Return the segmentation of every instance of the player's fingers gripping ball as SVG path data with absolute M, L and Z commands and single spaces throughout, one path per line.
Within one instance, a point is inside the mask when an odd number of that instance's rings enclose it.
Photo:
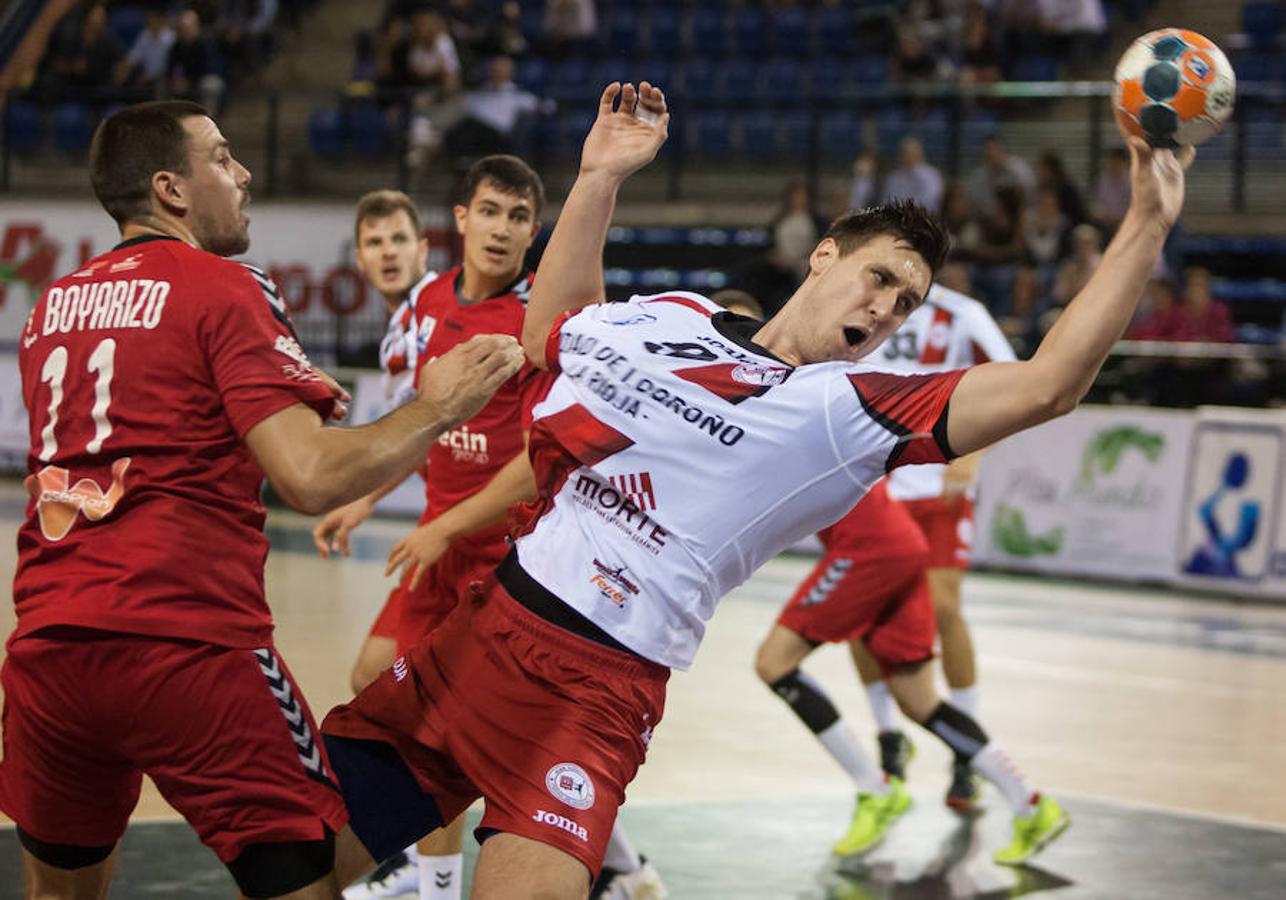
M 1224 53 L 1209 39 L 1193 31 L 1175 28 L 1152 31 L 1135 40 L 1122 56 L 1115 69 L 1113 98 L 1116 121 L 1123 135 L 1141 137 L 1154 147 L 1172 148 L 1195 145 L 1217 134 L 1232 112 L 1235 94 L 1235 75 Z

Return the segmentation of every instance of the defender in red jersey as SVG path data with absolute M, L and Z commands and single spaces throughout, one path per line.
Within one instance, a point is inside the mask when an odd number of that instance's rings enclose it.
M 259 494 L 264 474 L 292 507 L 313 513 L 358 497 L 422 455 L 433 440 L 475 411 L 517 367 L 522 356 L 512 338 L 483 338 L 424 372 L 418 400 L 364 429 L 322 428 L 348 396 L 308 362 L 271 280 L 253 268 L 221 258 L 248 249 L 249 172 L 235 160 L 217 126 L 199 105 L 175 101 L 132 106 L 103 120 L 90 147 L 90 176 L 96 195 L 121 228 L 122 244 L 54 283 L 37 303 L 23 333 L 20 364 L 31 435 L 28 517 L 21 528 L 14 594 L 17 618 L 3 669 L 5 734 L 0 774 L 0 807 L 17 822 L 29 895 L 56 897 L 105 896 L 115 853 L 145 772 L 225 863 L 246 896 L 334 897 L 333 852 L 347 815 L 311 716 L 272 641 L 272 621 L 263 595 L 264 513 Z
M 746 326 L 701 297 L 678 293 L 599 306 L 605 288 L 601 257 L 619 188 L 654 157 L 666 138 L 669 118 L 663 93 L 646 83 L 607 86 L 582 150 L 579 172 L 544 253 L 522 331 L 531 363 L 560 373 L 533 420 L 532 458 L 541 497 L 496 578 L 500 586 L 458 606 L 443 626 L 351 703 L 330 712 L 323 727 L 357 833 L 367 848 L 380 849 L 455 812 L 463 800 L 484 795 L 498 831 L 483 844 L 474 880 L 474 898 L 584 897 L 601 860 L 598 830 L 610 818 L 656 724 L 656 694 L 614 690 L 586 668 L 633 654 L 646 662 L 688 664 L 719 598 L 781 548 L 843 516 L 887 470 L 906 463 L 947 461 L 1074 408 L 1125 327 L 1167 232 L 1181 210 L 1190 147 L 1177 154 L 1133 140 L 1131 209 L 1098 271 L 1049 332 L 1033 360 L 933 375 L 903 376 L 875 373 L 860 364 L 922 302 L 947 249 L 942 227 L 914 204 L 897 203 L 838 218 L 810 255 L 808 276 L 775 318 Z M 1013 845 L 995 856 L 1002 863 L 1022 863 L 1066 828 L 1069 820 L 1052 797 L 1029 797 L 1031 811 L 1016 820 Z M 986 753 L 988 738 L 975 723 L 938 707 L 964 753 Z M 487 740 L 498 722 L 525 753 L 495 754 Z M 652 486 L 646 499 L 623 479 L 646 471 Z M 396 683 L 413 713 L 388 700 Z M 529 614 L 563 631 L 536 628 Z M 475 616 L 481 628 L 456 627 Z M 481 676 L 488 690 L 471 690 Z
M 414 395 L 414 378 L 417 373 L 414 318 L 415 292 L 438 276 L 428 269 L 429 246 L 413 200 L 402 191 L 380 190 L 367 193 L 357 203 L 354 218 L 354 262 L 369 284 L 380 293 L 390 317 L 388 329 L 379 349 L 387 409 L 392 411 Z M 396 632 L 406 585 L 398 584 L 391 591 L 371 627 L 350 673 L 350 684 L 356 694 L 391 663 L 396 653 Z M 329 513 L 314 527 L 313 538 L 319 553 L 328 559 L 333 551 L 349 556 L 349 533 L 373 513 L 376 502 L 402 482 L 398 481 Z

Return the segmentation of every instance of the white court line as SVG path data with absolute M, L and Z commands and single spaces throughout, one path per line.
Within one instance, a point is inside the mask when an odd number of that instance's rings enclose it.
M 1119 799 L 1097 794 L 1078 791 L 1069 791 L 1060 789 L 1056 792 L 1058 797 L 1065 797 L 1092 802 L 1111 807 L 1150 812 L 1197 820 L 1214 822 L 1246 828 L 1276 832 L 1286 835 L 1286 825 L 1260 821 L 1240 816 L 1192 810 L 1153 802 L 1133 800 L 1123 801 Z

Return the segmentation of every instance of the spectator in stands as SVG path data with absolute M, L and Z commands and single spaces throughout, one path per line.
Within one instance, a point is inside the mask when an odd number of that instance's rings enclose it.
M 221 108 L 225 85 L 222 75 L 222 64 L 214 41 L 204 30 L 197 12 L 192 8 L 180 13 L 175 41 L 172 46 L 167 66 L 167 77 L 171 96 L 180 99 L 196 100 L 216 114 Z
M 1102 260 L 1102 237 L 1099 231 L 1094 225 L 1084 223 L 1071 230 L 1071 253 L 1059 269 L 1052 292 L 1053 302 L 1060 308 L 1066 305 L 1070 300 L 1087 282 Z
M 1036 205 L 1024 218 L 1024 234 L 1027 252 L 1042 277 L 1048 278 L 1068 250 L 1068 240 L 1071 224 L 1060 208 L 1058 195 L 1051 186 L 1038 189 Z
M 904 28 L 898 31 L 895 51 L 892 62 L 892 73 L 894 80 L 904 83 L 923 83 L 937 81 L 947 77 L 951 72 L 950 62 L 945 55 L 934 52 L 914 29 Z
M 520 4 L 515 0 L 508 0 L 501 4 L 498 13 L 490 18 L 478 41 L 477 50 L 480 57 L 506 56 L 512 59 L 519 59 L 526 55 L 529 49 L 527 38 L 522 29 Z
M 513 82 L 514 62 L 503 55 L 488 61 L 486 82 L 478 88 L 467 92 L 463 98 L 461 119 L 447 131 L 445 138 L 446 148 L 456 168 L 467 168 L 476 158 L 492 154 L 515 152 L 519 130 L 540 107 L 540 99 L 519 87 Z
M 115 36 L 107 29 L 106 7 L 96 2 L 85 10 L 75 37 L 56 46 L 49 63 L 53 86 L 59 89 L 79 89 L 102 88 L 112 84 L 116 68 L 123 55 Z
M 1056 193 L 1059 208 L 1071 226 L 1087 221 L 1088 217 L 1080 191 L 1067 173 L 1061 157 L 1055 150 L 1049 149 L 1043 151 L 1037 161 L 1036 176 L 1038 189 L 1051 189 Z
M 555 56 L 585 52 L 592 45 L 596 30 L 596 14 L 593 0 L 546 0 L 543 19 L 542 38 L 546 54 Z
M 1022 204 L 1030 203 L 1034 199 L 1036 183 L 1035 175 L 1030 165 L 1024 160 L 1008 153 L 1003 140 L 997 135 L 992 135 L 983 142 L 983 162 L 971 175 L 969 183 L 970 198 L 977 214 L 984 218 L 994 216 L 997 212 L 997 197 L 1001 188 L 1012 188 L 1018 190 Z
M 1092 57 L 1102 37 L 1106 34 L 1108 25 L 1101 0 L 1030 0 L 1036 8 L 1041 30 L 1047 35 L 1055 55 L 1069 63 L 1074 74 L 1081 71 Z
M 1090 207 L 1090 220 L 1109 236 L 1114 233 L 1122 220 L 1129 205 L 1131 189 L 1130 184 L 1128 151 L 1122 147 L 1108 149 L 1105 155 L 1105 166 L 1094 186 Z
M 975 215 L 969 193 L 959 181 L 951 181 L 945 190 L 941 212 L 943 223 L 951 240 L 951 246 L 966 259 L 969 257 L 965 248 L 978 241 L 979 224 Z
M 1219 342 L 1236 342 L 1235 328 L 1229 308 L 1225 303 L 1214 298 L 1211 292 L 1211 273 L 1207 269 L 1199 267 L 1185 268 L 1182 301 L 1178 308 L 1173 339 L 1182 341 Z
M 759 299 L 767 315 L 772 316 L 799 285 L 807 271 L 809 255 L 827 226 L 815 213 L 806 181 L 802 177 L 789 180 L 783 192 L 782 203 L 769 225 L 772 241 L 772 248 L 763 258 L 755 261 L 738 275 L 736 287 L 744 289 Z
M 154 90 L 163 83 L 171 47 L 175 40 L 175 33 L 170 24 L 166 10 L 161 7 L 149 7 L 145 13 L 145 27 L 136 37 L 126 56 L 117 66 L 114 78 L 115 83 L 121 86 L 140 87 Z
M 1002 76 L 1000 47 L 991 27 L 985 7 L 975 0 L 966 6 L 960 55 L 959 81 L 963 84 L 989 84 L 999 80 Z
M 418 10 L 411 16 L 408 36 L 393 50 L 392 59 L 394 85 L 415 90 L 412 98 L 408 143 L 408 164 L 415 169 L 421 168 L 433 155 L 441 144 L 445 123 L 452 113 L 447 101 L 459 90 L 461 82 L 461 66 L 454 43 L 447 30 L 445 18 L 438 12 L 428 8 Z
M 263 65 L 271 49 L 272 32 L 279 10 L 278 0 L 225 0 L 216 28 L 221 56 L 227 65 L 229 78 L 236 78 L 251 74 Z
M 1152 278 L 1148 283 L 1137 314 L 1127 333 L 1127 337 L 1132 340 L 1152 340 L 1157 341 L 1174 340 L 1178 332 L 1178 309 L 1173 282 L 1167 278 Z
M 887 175 L 880 190 L 880 203 L 888 203 L 897 199 L 912 199 L 928 210 L 939 210 L 943 205 L 943 175 L 925 160 L 925 148 L 917 138 L 903 138 L 898 143 L 898 166 Z M 855 208 L 872 206 L 874 194 L 873 154 L 863 154 L 854 165 L 853 194 Z

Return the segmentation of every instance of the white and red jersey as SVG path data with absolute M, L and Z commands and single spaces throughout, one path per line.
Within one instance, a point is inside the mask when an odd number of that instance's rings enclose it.
M 531 410 L 552 380 L 552 376 L 528 364 L 502 385 L 476 416 L 443 434 L 429 449 L 426 488 L 426 508 L 421 521 L 426 522 L 482 489 L 506 463 L 524 450 L 524 436 L 531 423 Z M 496 296 L 470 303 L 460 300 L 457 287 L 462 271 L 456 267 L 415 293 L 415 320 L 417 327 L 417 372 L 424 365 L 477 334 L 520 335 L 530 286 L 530 275 L 522 274 L 506 291 Z M 501 524 L 455 541 L 456 545 L 503 540 L 507 528 Z
M 759 324 L 723 311 L 700 295 L 678 292 L 588 307 L 560 321 L 549 337 L 548 365 L 561 374 L 534 413 L 530 451 L 540 494 L 517 541 L 520 564 L 531 576 L 622 644 L 648 659 L 676 668 L 689 667 L 718 600 L 779 551 L 840 519 L 887 470 L 906 463 L 943 462 L 950 457 L 945 438 L 945 406 L 962 372 L 906 377 L 839 362 L 792 367 L 750 341 Z
M 1013 361 L 1015 356 L 1011 346 L 986 308 L 979 302 L 958 292 L 933 284 L 925 301 L 889 339 L 867 361 L 884 369 L 902 373 L 931 373 L 965 368 L 990 361 Z M 939 465 L 923 465 L 901 468 L 889 476 L 890 495 L 899 500 L 918 499 L 941 496 L 943 491 L 943 467 Z
M 18 562 L 13 592 L 18 621 L 14 639 L 48 626 L 67 625 L 194 640 L 232 647 L 258 648 L 271 642 L 272 621 L 264 597 L 265 511 L 259 497 L 264 473 L 242 439 L 257 423 L 291 405 L 304 403 L 326 418 L 335 401 L 297 343 L 284 303 L 264 273 L 166 237 L 129 240 L 54 283 L 37 302 L 23 334 L 19 360 L 30 435 L 27 517 L 18 534 Z
M 379 360 L 386 403 L 389 412 L 414 398 L 416 391 L 415 379 L 417 351 L 415 318 L 414 314 L 416 297 L 423 288 L 437 277 L 437 272 L 429 271 L 410 289 L 407 296 L 392 313 L 385 336 L 381 341 L 379 351 Z

